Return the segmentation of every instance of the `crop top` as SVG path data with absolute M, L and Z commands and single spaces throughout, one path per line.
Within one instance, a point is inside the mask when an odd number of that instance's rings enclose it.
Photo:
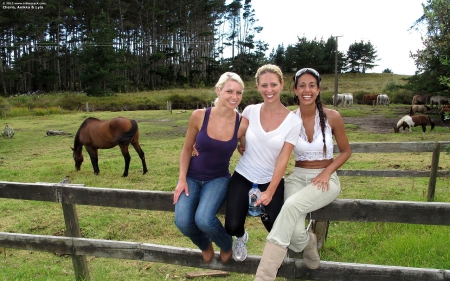
M 333 140 L 332 131 L 327 119 L 325 127 L 326 152 L 324 156 L 323 145 L 324 145 L 323 141 L 322 130 L 321 131 L 319 112 L 317 108 L 316 110 L 314 130 L 314 134 L 312 142 L 309 142 L 306 133 L 303 123 L 301 128 L 300 135 L 294 148 L 295 160 L 300 161 L 328 160 L 333 158 Z M 296 111 L 298 115 L 301 119 L 300 109 Z
M 189 167 L 187 173 L 187 177 L 202 181 L 207 181 L 221 177 L 231 177 L 229 170 L 230 159 L 237 145 L 238 141 L 237 135 L 240 123 L 240 115 L 236 112 L 236 117 L 234 134 L 230 140 L 226 141 L 217 140 L 209 137 L 207 130 L 211 109 L 212 108 L 207 108 L 202 126 L 196 137 L 196 148 L 199 153 L 199 155 L 195 157 L 191 157 Z

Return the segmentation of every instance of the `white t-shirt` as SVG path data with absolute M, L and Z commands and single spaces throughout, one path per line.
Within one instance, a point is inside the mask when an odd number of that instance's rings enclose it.
M 246 141 L 245 151 L 234 170 L 250 181 L 257 181 L 260 185 L 271 181 L 274 172 L 277 159 L 280 152 L 285 142 L 295 145 L 299 137 L 302 124 L 301 119 L 293 112 L 289 113 L 277 129 L 269 132 L 265 132 L 260 123 L 260 112 L 262 104 L 248 105 L 243 111 L 242 115 L 249 120 L 249 125 L 245 135 Z

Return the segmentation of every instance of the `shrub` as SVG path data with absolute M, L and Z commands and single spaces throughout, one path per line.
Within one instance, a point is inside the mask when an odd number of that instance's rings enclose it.
M 395 92 L 390 94 L 390 102 L 396 104 L 411 104 L 414 93 L 404 90 L 400 92 Z

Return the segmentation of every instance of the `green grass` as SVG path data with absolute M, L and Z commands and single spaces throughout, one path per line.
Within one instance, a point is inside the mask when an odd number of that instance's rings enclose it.
M 191 109 L 185 112 L 161 110 L 157 111 L 86 112 L 65 112 L 60 114 L 21 116 L 4 119 L 16 132 L 12 139 L 0 139 L 0 179 L 4 181 L 25 182 L 58 182 L 68 175 L 73 183 L 94 187 L 173 191 L 178 175 L 178 162 Z M 321 253 L 321 260 L 449 269 L 450 265 L 448 242 L 450 228 L 445 226 L 427 226 L 385 223 L 331 222 L 328 239 Z M 76 206 L 83 237 L 152 243 L 191 248 L 195 248 L 191 241 L 182 235 L 173 224 L 173 213 L 87 206 Z M 81 171 L 75 171 L 72 155 L 73 137 L 82 121 L 90 116 L 106 119 L 120 115 L 137 119 L 141 134 L 140 142 L 146 156 L 149 173 L 142 176 L 142 166 L 136 152 L 130 151 L 132 157 L 129 176 L 121 178 L 124 164 L 119 148 L 99 151 L 100 175 L 94 176 L 87 153 Z M 52 203 L 6 199 L 0 199 L 0 231 L 48 235 L 64 235 L 65 228 L 61 205 Z M 0 249 L 0 280 L 74 280 L 71 258 L 54 254 L 10 249 Z M 342 193 L 340 198 L 425 201 L 428 185 L 428 178 L 385 178 L 341 177 Z M 185 280 L 184 273 L 201 269 L 156 263 L 87 257 L 91 280 Z M 404 153 L 358 154 L 354 153 L 343 169 L 407 169 L 427 170 L 431 162 L 431 153 Z M 417 130 L 409 134 L 383 134 L 369 133 L 351 124 L 345 124 L 350 142 L 379 141 L 424 141 L 449 140 L 449 129 L 440 127 L 424 135 Z M 260 222 L 254 218 L 249 218 L 246 225 L 251 237 L 248 246 L 249 254 L 261 255 L 267 233 Z M 389 111 L 394 109 L 360 106 L 356 108 L 338 108 L 342 115 L 363 118 L 374 114 L 390 117 Z M 435 202 L 450 202 L 450 179 L 437 179 Z M 253 280 L 254 275 L 232 273 L 230 277 L 210 278 L 197 278 L 192 280 Z M 439 165 L 441 170 L 450 170 L 450 156 L 442 152 Z M 72 134 L 72 136 L 46 136 L 46 130 L 61 130 Z M 236 164 L 239 157 L 235 152 L 231 161 L 231 170 Z M 293 160 L 285 173 L 290 173 L 293 168 Z

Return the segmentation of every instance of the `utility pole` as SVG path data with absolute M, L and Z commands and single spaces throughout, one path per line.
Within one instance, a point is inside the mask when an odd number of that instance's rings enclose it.
M 342 35 L 340 36 L 335 36 L 336 40 L 335 58 L 335 75 L 334 92 L 334 96 L 333 103 L 334 107 L 337 107 L 337 103 L 338 85 L 338 37 L 343 37 Z

